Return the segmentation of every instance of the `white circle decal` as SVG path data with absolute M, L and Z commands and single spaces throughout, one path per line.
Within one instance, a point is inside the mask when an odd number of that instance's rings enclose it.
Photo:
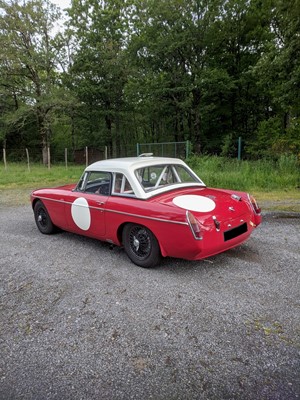
M 86 199 L 81 197 L 82 198 L 77 198 L 73 203 L 71 207 L 71 213 L 73 220 L 77 226 L 81 229 L 86 231 L 90 228 L 91 220 L 90 212 L 87 200 Z
M 199 212 L 208 212 L 214 210 L 216 206 L 215 202 L 211 199 L 207 197 L 198 195 L 181 195 L 183 196 L 178 196 L 173 199 L 173 203 L 179 207 L 187 210 Z

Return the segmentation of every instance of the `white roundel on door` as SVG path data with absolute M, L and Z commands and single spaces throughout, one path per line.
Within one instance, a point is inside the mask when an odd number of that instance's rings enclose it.
M 209 212 L 213 210 L 216 206 L 215 202 L 211 199 L 207 197 L 198 195 L 180 195 L 182 196 L 178 196 L 173 199 L 173 203 L 179 207 L 187 210 L 199 212 Z
M 80 197 L 75 200 L 72 204 L 71 209 L 71 214 L 74 222 L 80 229 L 85 230 L 85 231 L 89 229 L 91 224 L 91 218 L 90 211 L 87 200 L 84 198 Z

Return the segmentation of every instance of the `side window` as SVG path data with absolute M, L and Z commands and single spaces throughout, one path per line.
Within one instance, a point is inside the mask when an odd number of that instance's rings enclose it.
M 86 180 L 85 187 L 84 191 L 87 193 L 93 193 L 107 196 L 110 195 L 111 189 L 111 174 L 108 172 L 91 171 L 88 175 Z
M 113 186 L 112 193 L 114 194 L 133 195 L 134 193 L 130 184 L 126 177 L 126 176 L 121 173 L 116 173 L 114 176 Z

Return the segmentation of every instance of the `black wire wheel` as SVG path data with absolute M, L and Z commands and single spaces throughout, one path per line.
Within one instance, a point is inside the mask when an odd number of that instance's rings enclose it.
M 122 239 L 124 247 L 126 253 L 133 263 L 141 267 L 148 268 L 154 267 L 160 261 L 161 255 L 159 245 L 157 239 L 149 229 L 141 225 L 131 224 L 126 224 L 123 230 Z
M 54 232 L 55 231 L 55 227 L 52 222 L 47 210 L 42 201 L 38 200 L 34 206 L 34 215 L 36 224 L 40 232 L 44 234 L 50 234 Z

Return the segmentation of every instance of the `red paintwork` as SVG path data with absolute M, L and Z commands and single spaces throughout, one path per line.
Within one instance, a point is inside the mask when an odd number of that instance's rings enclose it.
M 255 227 L 261 223 L 261 215 L 255 213 L 249 201 L 246 193 L 207 188 L 188 188 L 169 191 L 146 200 L 117 196 L 104 196 L 97 194 L 90 194 L 73 191 L 75 184 L 51 189 L 42 189 L 33 192 L 31 196 L 32 206 L 38 198 L 42 200 L 48 211 L 54 225 L 64 230 L 117 244 L 121 245 L 121 233 L 123 225 L 129 222 L 144 225 L 153 232 L 159 243 L 162 255 L 191 260 L 201 259 L 222 252 L 243 242 L 249 237 Z M 206 196 L 213 199 L 217 207 L 211 212 L 192 212 L 201 225 L 203 240 L 196 240 L 187 222 L 185 210 L 174 205 L 172 201 L 175 196 L 188 194 Z M 74 223 L 71 213 L 71 205 L 79 196 L 86 199 L 89 205 L 91 216 L 91 225 L 88 231 L 83 231 Z M 241 225 L 241 220 L 247 223 L 248 231 L 240 236 L 225 242 L 223 236 L 224 231 Z M 215 216 L 220 223 L 220 232 L 216 228 L 212 216 Z M 230 197 L 233 193 L 242 197 L 241 202 Z M 234 207 L 234 211 L 230 211 L 228 207 Z

